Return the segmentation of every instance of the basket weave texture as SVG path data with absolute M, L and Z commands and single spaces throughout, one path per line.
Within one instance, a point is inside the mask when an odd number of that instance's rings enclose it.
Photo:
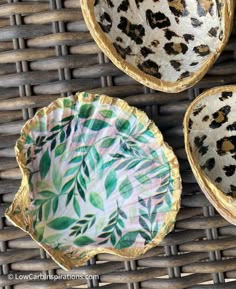
M 166 94 L 151 90 L 141 85 L 119 71 L 100 51 L 92 39 L 84 23 L 80 8 L 79 0 L 50 0 L 34 1 L 0 0 L 0 218 L 0 288 L 31 289 L 49 288 L 53 289 L 76 288 L 133 289 L 236 289 L 236 228 L 219 216 L 200 190 L 191 172 L 184 149 L 182 123 L 184 114 L 189 102 L 206 89 L 221 85 L 236 83 L 236 35 L 234 30 L 230 41 L 221 57 L 205 77 L 193 88 L 178 94 Z M 118 257 L 106 254 L 101 254 L 90 260 L 87 265 L 70 271 L 69 274 L 81 275 L 99 275 L 99 279 L 55 280 L 34 280 L 18 278 L 17 274 L 30 276 L 42 273 L 55 275 L 68 274 L 58 267 L 25 233 L 11 225 L 4 217 L 5 210 L 12 201 L 20 183 L 21 174 L 16 162 L 14 152 L 14 145 L 26 120 L 32 117 L 38 108 L 45 106 L 55 99 L 82 90 L 105 94 L 124 99 L 131 105 L 141 108 L 155 121 L 162 132 L 166 141 L 173 147 L 180 161 L 183 183 L 182 206 L 176 222 L 175 230 L 166 237 L 159 246 L 137 260 L 126 261 Z M 12 273 L 12 278 L 7 275 Z

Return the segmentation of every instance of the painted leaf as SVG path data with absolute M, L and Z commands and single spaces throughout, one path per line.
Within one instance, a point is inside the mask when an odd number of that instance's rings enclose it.
M 95 242 L 94 240 L 87 236 L 81 236 L 75 240 L 74 243 L 76 246 L 81 247 L 86 246 Z
M 55 196 L 55 193 L 54 193 L 50 191 L 45 190 L 45 191 L 38 192 L 40 193 L 38 194 L 46 198 L 51 198 Z
M 77 171 L 78 171 L 78 167 L 77 166 L 75 167 L 69 168 L 66 172 L 64 176 L 65 177 L 72 175 Z
M 48 200 L 44 207 L 44 219 L 47 220 L 49 216 L 51 208 L 51 200 Z
M 113 111 L 109 110 L 102 110 L 98 112 L 105 118 L 110 118 L 115 117 L 115 113 Z
M 58 208 L 59 200 L 59 198 L 57 197 L 55 197 L 52 203 L 53 213 L 55 214 Z
M 84 158 L 82 156 L 78 156 L 74 158 L 68 163 L 72 164 L 70 163 L 77 163 L 82 162 L 80 161 Z
M 134 177 L 140 182 L 138 183 L 145 184 L 151 183 L 151 181 L 149 177 L 143 174 L 141 174 Z
M 129 179 L 128 178 L 127 176 L 126 179 L 120 184 L 119 189 L 120 193 L 123 198 L 128 199 L 131 195 L 133 191 L 133 187 Z
M 64 230 L 71 226 L 71 225 L 77 221 L 76 219 L 73 219 L 66 216 L 62 216 L 64 217 L 60 217 L 56 218 L 48 223 L 47 226 L 55 230 Z
M 66 193 L 70 188 L 74 182 L 74 181 L 73 177 L 72 179 L 65 183 L 61 191 L 61 194 Z
M 53 184 L 57 191 L 60 191 L 62 183 L 62 178 L 58 169 L 55 165 L 53 168 L 52 175 Z
M 66 143 L 61 143 L 63 144 L 60 144 L 56 147 L 55 152 L 55 157 L 57 157 L 63 154 L 66 148 Z
M 109 198 L 110 195 L 112 194 L 116 187 L 117 183 L 117 176 L 115 170 L 111 170 L 107 176 L 105 180 L 106 197 Z
M 103 211 L 104 209 L 104 205 L 103 200 L 99 194 L 95 192 L 93 192 L 92 194 L 91 192 L 89 199 L 91 204 L 95 207 Z
M 134 232 L 129 232 L 122 236 L 116 245 L 116 249 L 122 249 L 131 247 L 135 242 L 137 237 L 139 233 L 139 231 L 132 231 Z
M 98 131 L 109 126 L 110 126 L 107 122 L 97 119 L 89 119 L 91 120 L 86 120 L 83 124 L 83 125 L 91 130 L 96 131 Z
M 37 226 L 36 227 L 36 228 L 34 232 L 34 233 L 39 241 L 39 242 L 43 239 L 44 229 L 45 229 L 44 226 L 39 225 Z
M 82 118 L 89 118 L 93 113 L 95 109 L 94 105 L 90 104 L 85 104 L 81 105 L 79 113 L 79 117 Z
M 77 197 L 74 197 L 73 204 L 74 209 L 78 217 L 80 217 L 80 207 L 78 202 L 76 198 Z
M 46 150 L 43 155 L 40 161 L 39 167 L 39 171 L 40 173 L 41 179 L 44 179 L 48 173 L 51 165 L 51 161 L 48 150 Z
M 128 132 L 129 134 L 131 129 L 130 122 L 128 120 L 122 119 L 118 119 L 115 124 L 118 131 L 124 133 L 128 134 Z

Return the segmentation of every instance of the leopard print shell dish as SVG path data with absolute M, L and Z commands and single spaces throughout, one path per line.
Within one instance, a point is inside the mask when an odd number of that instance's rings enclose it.
M 215 88 L 207 91 L 201 95 L 191 104 L 186 113 L 184 122 L 185 142 L 186 150 L 191 167 L 196 178 L 200 186 L 210 201 L 224 218 L 236 226 L 236 86 L 222 86 L 224 87 Z
M 229 38 L 233 20 L 234 0 L 113 0 L 81 0 L 81 8 L 88 27 L 94 39 L 103 51 L 115 65 L 136 80 L 150 88 L 166 92 L 179 92 L 189 88 L 201 79 L 220 54 Z

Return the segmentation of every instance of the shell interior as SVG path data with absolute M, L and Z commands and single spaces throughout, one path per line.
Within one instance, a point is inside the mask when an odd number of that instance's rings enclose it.
M 203 172 L 208 176 L 212 183 L 222 191 L 225 195 L 229 196 L 236 197 L 236 117 L 236 92 L 227 90 L 211 94 L 201 98 L 192 108 L 188 125 L 190 146 L 194 161 L 198 164 Z
M 33 119 L 25 125 L 21 138 L 17 141 L 18 159 L 26 175 L 29 186 L 30 202 L 25 211 L 18 203 L 22 201 L 21 190 L 8 216 L 28 232 L 42 245 L 50 248 L 52 257 L 58 251 L 71 259 L 78 260 L 73 264 L 82 264 L 98 252 L 112 252 L 129 257 L 137 256 L 160 242 L 173 226 L 179 205 L 181 186 L 177 160 L 170 148 L 166 146 L 159 131 L 144 113 L 128 106 L 124 101 L 102 96 L 81 93 L 73 97 L 59 99 L 47 108 L 39 111 Z M 59 262 L 66 267 L 65 261 L 62 257 Z M 18 209 L 17 219 L 13 218 Z M 24 223 L 30 218 L 29 224 Z
M 94 3 L 94 11 L 96 19 L 109 41 L 114 46 L 116 50 L 125 61 L 145 73 L 163 81 L 170 82 L 175 82 L 190 77 L 204 67 L 209 57 L 214 54 L 222 44 L 225 26 L 222 15 L 224 6 L 226 1 L 212 0 L 164 0 L 160 1 L 146 0 L 137 0 L 133 1 L 123 0 L 96 0 Z

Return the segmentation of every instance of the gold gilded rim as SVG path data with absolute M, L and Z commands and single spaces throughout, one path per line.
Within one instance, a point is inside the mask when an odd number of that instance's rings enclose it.
M 216 52 L 211 55 L 203 66 L 196 72 L 191 76 L 179 81 L 173 82 L 164 81 L 156 78 L 143 72 L 133 65 L 128 63 L 119 55 L 114 47 L 111 43 L 108 38 L 102 30 L 96 19 L 94 12 L 94 0 L 81 0 L 81 7 L 84 18 L 88 28 L 93 38 L 96 42 L 99 47 L 116 66 L 130 76 L 142 84 L 151 88 L 155 90 L 159 90 L 164 92 L 173 93 L 180 92 L 185 90 L 192 86 L 202 79 L 205 74 L 214 63 L 221 53 L 226 45 L 230 35 L 232 29 L 235 4 L 236 4 L 234 0 L 223 0 L 225 3 L 223 11 L 224 29 L 224 36 L 221 44 L 216 50 Z
M 229 92 L 236 92 L 236 86 L 229 85 L 227 86 L 223 86 L 214 88 L 206 91 L 199 96 L 191 103 L 186 112 L 184 119 L 184 134 L 185 148 L 189 162 L 195 177 L 198 183 L 206 196 L 216 209 L 226 220 L 235 225 L 236 225 L 236 199 L 230 196 L 226 196 L 215 184 L 213 184 L 209 177 L 202 171 L 198 163 L 194 158 L 191 152 L 189 140 L 189 133 L 188 126 L 191 113 L 196 104 L 203 99 L 207 97 L 224 91 Z
M 75 267 L 82 265 L 92 257 L 101 253 L 110 253 L 124 258 L 133 259 L 145 253 L 152 248 L 158 245 L 163 239 L 173 228 L 180 205 L 180 198 L 182 190 L 181 180 L 178 161 L 171 147 L 167 144 L 164 141 L 161 133 L 153 121 L 149 120 L 146 114 L 137 108 L 129 106 L 128 103 L 123 100 L 101 95 L 100 98 L 100 102 L 104 104 L 112 104 L 118 107 L 127 113 L 131 113 L 136 116 L 139 122 L 143 123 L 148 123 L 148 127 L 154 135 L 158 145 L 163 147 L 163 150 L 170 165 L 171 171 L 171 177 L 174 181 L 173 199 L 173 203 L 170 211 L 166 213 L 163 227 L 155 238 L 148 244 L 141 248 L 121 249 L 121 250 L 105 248 L 88 249 L 79 248 L 76 252 L 77 256 L 82 253 L 87 252 L 84 256 L 79 259 L 72 259 L 64 253 L 55 250 L 46 245 L 41 243 L 37 240 L 36 236 L 28 231 L 32 224 L 32 218 L 25 214 L 25 208 L 28 208 L 30 203 L 29 194 L 28 175 L 27 170 L 25 165 L 26 161 L 21 148 L 23 147 L 26 135 L 28 134 L 31 129 L 32 124 L 37 121 L 37 117 L 41 117 L 55 109 L 63 106 L 62 102 L 64 98 L 60 98 L 53 102 L 47 107 L 40 109 L 32 119 L 26 122 L 21 131 L 22 135 L 17 141 L 15 148 L 16 158 L 22 173 L 22 181 L 21 186 L 14 199 L 12 204 L 6 211 L 5 216 L 16 226 L 20 228 L 31 236 L 52 258 L 55 262 L 65 270 L 69 270 Z M 73 96 L 73 101 L 86 101 L 83 97 L 83 93 L 81 92 Z M 18 206 L 22 209 L 20 214 L 15 215 L 14 212 Z M 87 102 L 91 101 L 89 98 Z

